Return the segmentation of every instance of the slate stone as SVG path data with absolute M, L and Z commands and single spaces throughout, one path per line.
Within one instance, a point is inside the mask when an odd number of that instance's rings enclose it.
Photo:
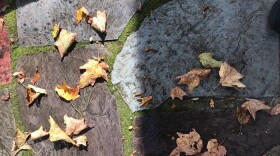
M 107 34 L 104 40 L 113 40 L 117 39 L 130 19 L 141 5 L 145 1 L 141 0 L 122 0 L 118 1 L 106 0 L 89 1 L 85 0 L 68 0 L 70 1 L 60 0 L 18 0 L 16 1 L 17 11 L 16 9 L 17 17 L 18 34 L 19 40 L 19 44 L 27 46 L 42 45 L 48 45 L 53 43 L 54 41 L 51 35 L 51 31 L 55 22 L 60 22 L 62 28 L 68 31 L 78 33 L 77 41 L 88 41 L 91 36 L 92 36 L 94 40 L 102 40 L 93 28 L 83 20 L 78 26 L 75 20 L 76 12 L 75 12 L 78 7 L 84 6 L 89 11 L 92 16 L 96 16 L 97 10 L 106 10 L 107 14 Z
M 49 129 L 48 117 L 52 116 L 59 126 L 64 130 L 65 128 L 63 117 L 66 113 L 69 116 L 77 118 L 81 118 L 81 115 L 75 111 L 71 104 L 71 103 L 86 117 L 86 122 L 95 126 L 91 129 L 87 129 L 84 133 L 88 139 L 88 144 L 87 148 L 80 148 L 72 147 L 62 142 L 54 143 L 45 140 L 41 140 L 37 143 L 31 144 L 35 147 L 35 151 L 39 151 L 42 146 L 43 148 L 39 155 L 66 156 L 74 155 L 85 156 L 92 156 L 93 154 L 97 156 L 111 155 L 122 156 L 122 143 L 120 129 L 120 124 L 117 106 L 116 99 L 109 91 L 106 82 L 100 81 L 93 86 L 95 87 L 86 87 L 80 91 L 80 97 L 70 103 L 60 99 L 54 89 L 56 85 L 60 85 L 64 80 L 69 86 L 74 87 L 77 83 L 79 79 L 80 73 L 79 67 L 86 63 L 88 59 L 93 56 L 97 56 L 97 45 L 90 45 L 83 48 L 75 48 L 61 63 L 58 51 L 47 52 L 34 55 L 21 57 L 18 61 L 15 70 L 18 71 L 25 70 L 30 78 L 35 72 L 35 67 L 37 64 L 41 75 L 40 79 L 37 81 L 36 86 L 43 88 L 47 90 L 47 95 L 42 97 L 36 104 L 36 102 L 30 107 L 27 106 L 26 97 L 26 89 L 20 85 L 16 86 L 18 97 L 21 103 L 20 108 L 22 119 L 28 131 L 33 131 L 37 129 L 42 125 L 45 129 Z M 102 53 L 104 50 L 100 49 Z
M 0 113 L 0 125 L 1 129 L 0 134 L 0 155 L 3 156 L 9 156 L 13 154 L 11 152 L 13 144 L 13 140 L 16 129 L 15 121 L 12 108 L 11 103 L 10 101 L 6 101 L 0 100 L 0 108 L 1 106 Z M 7 95 L 6 91 L 0 91 L 0 97 L 7 96 Z
M 269 12 L 275 0 L 270 0 L 265 2 L 261 0 L 244 2 L 240 0 L 223 1 L 217 0 L 212 1 L 180 0 L 174 0 L 153 11 L 150 17 L 146 18 L 138 31 L 129 36 L 122 50 L 117 56 L 112 73 L 112 82 L 117 85 L 125 101 L 133 112 L 140 110 L 157 107 L 169 97 L 171 88 L 175 87 L 178 81 L 176 77 L 184 74 L 194 68 L 203 68 L 197 58 L 200 53 L 208 51 L 213 52 L 216 59 L 226 61 L 244 75 L 243 83 L 247 86 L 245 89 L 238 90 L 231 88 L 226 88 L 219 85 L 219 80 L 218 69 L 213 69 L 209 77 L 202 81 L 190 96 L 193 97 L 203 97 L 207 96 L 219 98 L 233 97 L 242 98 L 247 97 L 260 98 L 264 97 L 273 98 L 279 96 L 279 35 L 269 27 L 268 18 Z M 144 96 L 152 95 L 154 100 L 146 107 L 140 107 L 133 94 L 133 92 L 145 92 Z M 210 8 L 206 12 L 205 17 L 202 13 L 202 7 L 207 4 Z M 144 48 L 152 48 L 157 51 L 144 52 Z M 187 86 L 181 86 L 186 92 Z
M 163 113 L 159 113 L 145 116 L 137 117 L 134 119 L 135 132 L 133 141 L 136 152 L 135 156 L 168 156 L 176 146 L 176 138 L 178 138 L 176 132 L 185 133 L 189 133 L 194 128 L 200 135 L 203 142 L 203 147 L 202 152 L 206 151 L 207 142 L 210 139 L 216 138 L 227 150 L 227 156 L 255 155 L 255 156 L 264 154 L 267 150 L 276 145 L 280 145 L 280 138 L 279 134 L 280 128 L 280 120 L 279 116 L 271 116 L 269 112 L 261 111 L 257 112 L 257 117 L 254 123 L 251 117 L 249 124 L 242 126 L 242 135 L 239 134 L 240 130 L 240 126 L 237 120 L 235 111 L 229 110 L 219 109 L 215 110 L 194 111 L 190 110 L 181 112 Z

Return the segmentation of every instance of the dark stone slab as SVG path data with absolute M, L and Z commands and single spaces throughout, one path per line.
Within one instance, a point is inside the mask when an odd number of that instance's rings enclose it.
M 209 139 L 215 138 L 226 147 L 228 156 L 242 156 L 249 155 L 256 156 L 264 154 L 267 149 L 280 144 L 280 137 L 279 133 L 280 129 L 280 120 L 279 116 L 272 116 L 267 112 L 262 111 L 258 112 L 256 122 L 250 121 L 249 124 L 242 126 L 242 135 L 239 135 L 240 130 L 240 126 L 238 122 L 234 111 L 221 109 L 219 110 L 197 111 L 192 111 L 190 110 L 182 112 L 164 113 L 159 113 L 152 115 L 144 116 L 135 118 L 135 125 L 134 146 L 136 151 L 136 156 L 144 155 L 147 156 L 168 156 L 176 146 L 176 138 L 178 138 L 175 132 L 188 133 L 194 128 L 200 134 L 203 141 L 203 152 L 206 151 L 206 146 Z
M 202 67 L 197 57 L 201 52 L 210 51 L 214 53 L 216 59 L 226 61 L 244 75 L 242 82 L 248 87 L 238 90 L 230 88 L 226 88 L 219 85 L 218 69 L 214 69 L 209 78 L 202 81 L 200 86 L 195 89 L 191 97 L 201 97 L 210 96 L 219 98 L 230 97 L 252 97 L 256 98 L 267 97 L 271 98 L 279 96 L 279 43 L 278 34 L 271 29 L 268 25 L 268 18 L 269 12 L 275 0 L 261 1 L 263 0 L 251 1 L 234 0 L 228 1 L 174 0 L 153 11 L 151 16 L 145 19 L 138 31 L 129 36 L 124 47 L 116 59 L 112 74 L 112 82 L 117 85 L 124 99 L 133 112 L 139 110 L 157 107 L 169 97 L 170 91 L 177 83 L 176 77 L 184 74 L 193 68 L 200 68 Z M 146 107 L 140 107 L 133 94 L 133 92 L 145 91 L 144 96 L 152 95 L 154 100 Z M 202 7 L 207 4 L 210 8 L 206 12 L 205 16 L 202 15 Z M 146 47 L 155 49 L 158 52 L 144 52 Z M 186 86 L 183 90 L 187 91 Z
M 141 1 L 143 2 L 143 0 L 121 0 L 116 1 L 106 0 L 89 1 L 85 0 L 71 0 L 67 1 L 63 0 L 16 0 L 17 10 L 17 22 L 18 30 L 19 44 L 28 46 L 41 45 L 45 45 L 52 44 L 54 41 L 52 37 L 50 32 L 52 29 L 55 22 L 60 22 L 62 28 L 68 31 L 78 33 L 77 41 L 88 41 L 91 36 L 92 36 L 94 40 L 100 40 L 100 38 L 94 29 L 83 20 L 79 25 L 75 25 L 75 18 L 76 14 L 75 12 L 78 7 L 85 6 L 92 16 L 96 16 L 96 10 L 106 10 L 107 14 L 107 34 L 104 40 L 113 40 L 117 39 L 130 19 L 137 10 L 141 5 Z
M 1 106 L 0 113 L 0 135 L 0 155 L 3 156 L 8 156 L 12 155 L 11 150 L 12 150 L 13 140 L 13 139 L 16 129 L 15 121 L 11 104 L 11 102 L 7 101 L 0 100 L 0 108 Z M 0 98 L 7 95 L 6 91 L 0 91 Z
M 28 131 L 33 131 L 39 128 L 42 124 L 48 131 L 49 127 L 48 119 L 51 115 L 62 129 L 65 129 L 63 118 L 64 114 L 77 118 L 82 116 L 74 110 L 70 103 L 61 100 L 54 90 L 56 84 L 61 84 L 64 80 L 69 86 L 73 87 L 78 82 L 80 74 L 79 67 L 87 62 L 88 59 L 96 55 L 97 50 L 97 46 L 93 45 L 90 45 L 83 48 L 77 48 L 67 57 L 61 63 L 59 55 L 57 52 L 51 52 L 43 53 L 31 56 L 24 56 L 19 59 L 15 71 L 25 70 L 30 75 L 34 74 L 36 65 L 38 65 L 41 77 L 35 85 L 47 90 L 47 95 L 42 97 L 37 106 L 35 102 L 33 106 L 28 107 L 25 99 L 26 95 L 26 91 L 24 87 L 17 85 L 17 93 L 21 103 L 20 108 L 22 119 L 27 128 Z M 67 156 L 71 155 L 92 156 L 93 154 L 99 156 L 110 155 L 114 155 L 118 156 L 122 155 L 122 143 L 120 129 L 120 124 L 116 100 L 114 96 L 110 94 L 106 82 L 99 82 L 93 87 L 88 87 L 81 90 L 80 96 L 77 100 L 70 102 L 81 112 L 82 112 L 88 122 L 95 125 L 95 127 L 85 132 L 85 134 L 88 138 L 88 145 L 87 149 L 69 148 L 68 144 L 59 143 L 55 144 L 49 141 L 44 140 L 38 143 L 32 144 L 37 152 L 42 146 L 43 148 L 39 155 L 45 156 L 46 155 L 62 155 Z

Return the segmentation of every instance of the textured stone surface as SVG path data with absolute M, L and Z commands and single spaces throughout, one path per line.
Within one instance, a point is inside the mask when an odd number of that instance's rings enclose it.
M 1 28 L 3 29 L 1 30 L 0 31 L 0 85 L 6 84 L 12 81 L 11 68 L 10 50 L 10 42 L 8 32 L 5 26 Z M 1 14 L 0 15 L 0 17 L 3 17 Z
M 33 131 L 39 128 L 42 124 L 48 131 L 49 127 L 48 119 L 50 114 L 60 127 L 64 129 L 63 117 L 66 113 L 70 116 L 77 118 L 82 116 L 74 110 L 70 103 L 66 102 L 59 98 L 54 89 L 57 84 L 61 84 L 64 80 L 71 87 L 75 86 L 79 79 L 80 73 L 79 67 L 87 62 L 87 59 L 95 55 L 96 57 L 97 46 L 91 45 L 84 48 L 75 48 L 61 63 L 59 55 L 57 52 L 51 52 L 30 56 L 24 56 L 19 59 L 16 67 L 16 71 L 26 71 L 31 76 L 34 74 L 36 65 L 38 65 L 41 76 L 36 85 L 46 89 L 48 94 L 46 96 L 42 96 L 39 103 L 35 103 L 30 108 L 26 104 L 26 89 L 20 85 L 17 85 L 17 93 L 21 103 L 20 108 L 22 119 L 27 128 L 28 131 Z M 110 155 L 114 155 L 118 156 L 122 155 L 122 145 L 120 129 L 120 125 L 117 106 L 115 97 L 108 90 L 106 82 L 99 82 L 93 87 L 88 87 L 81 90 L 80 97 L 76 100 L 71 102 L 78 110 L 82 112 L 85 117 L 87 122 L 95 125 L 95 127 L 86 131 L 85 134 L 88 138 L 88 145 L 87 149 L 80 149 L 73 147 L 69 148 L 68 144 L 59 143 L 53 144 L 52 142 L 44 140 L 33 145 L 37 152 L 42 146 L 44 147 L 39 155 L 48 155 L 59 156 L 63 155 L 67 156 L 71 155 L 92 156 L 92 154 L 99 156 Z
M 12 155 L 11 151 L 13 142 L 13 139 L 16 129 L 15 121 L 11 105 L 12 104 L 8 101 L 4 101 L 0 100 L 0 108 L 1 106 L 0 113 L 0 135 L 0 155 L 3 156 L 8 156 Z M 2 96 L 6 96 L 8 94 L 4 91 L 0 91 L 0 99 Z
M 142 117 L 137 117 L 135 121 L 134 150 L 136 150 L 136 156 L 148 155 L 159 156 L 168 156 L 176 146 L 176 138 L 178 138 L 175 132 L 188 133 L 194 128 L 200 134 L 203 141 L 203 152 L 206 151 L 206 146 L 209 139 L 215 138 L 227 148 L 227 156 L 254 155 L 263 155 L 269 148 L 280 144 L 280 138 L 279 134 L 280 128 L 280 120 L 279 116 L 272 116 L 267 112 L 261 111 L 257 113 L 257 118 L 255 122 L 251 120 L 249 124 L 242 126 L 242 135 L 239 135 L 240 127 L 236 117 L 235 111 L 229 110 L 219 110 L 197 111 L 192 111 L 188 110 L 183 112 L 163 113 L 159 113 Z
M 96 10 L 107 10 L 107 35 L 104 40 L 112 40 L 117 39 L 130 19 L 137 10 L 143 1 L 144 0 L 119 0 L 115 1 L 109 0 L 104 1 L 104 0 L 89 1 L 85 0 L 71 0 L 67 1 L 63 0 L 16 0 L 17 10 L 17 21 L 19 41 L 20 44 L 29 46 L 30 45 L 45 45 L 50 44 L 54 42 L 50 32 L 52 29 L 55 22 L 60 22 L 62 28 L 68 31 L 72 32 L 76 32 L 78 34 L 77 41 L 88 41 L 91 36 L 92 36 L 94 40 L 100 40 L 100 38 L 94 29 L 83 20 L 79 25 L 76 25 L 75 20 L 76 13 L 75 12 L 78 7 L 85 6 L 92 16 L 96 16 Z
M 218 0 L 212 1 L 178 0 L 174 0 L 155 10 L 142 24 L 139 30 L 128 37 L 124 47 L 117 57 L 113 68 L 112 77 L 112 82 L 117 85 L 124 99 L 133 112 L 134 111 L 150 108 L 155 108 L 168 98 L 170 89 L 174 87 L 178 81 L 176 79 L 177 76 L 184 74 L 193 68 L 200 68 L 201 66 L 197 58 L 199 54 L 206 51 L 210 51 L 214 53 L 216 59 L 226 61 L 244 75 L 242 82 L 248 87 L 239 91 L 231 88 L 225 88 L 219 85 L 218 69 L 214 69 L 209 78 L 202 81 L 200 86 L 196 88 L 190 96 L 195 97 L 212 96 L 220 98 L 229 97 L 253 97 L 257 98 L 264 97 L 277 97 L 279 93 L 279 43 L 278 34 L 269 28 L 267 19 L 269 12 L 274 0 L 265 1 L 261 0 L 244 2 L 240 0 L 222 1 Z M 144 96 L 152 95 L 154 97 L 151 103 L 146 107 L 141 108 L 132 93 L 145 90 Z M 202 8 L 205 3 L 212 9 L 207 10 L 205 18 L 202 14 Z M 155 49 L 158 52 L 144 52 L 146 47 Z M 187 91 L 186 86 L 183 90 Z

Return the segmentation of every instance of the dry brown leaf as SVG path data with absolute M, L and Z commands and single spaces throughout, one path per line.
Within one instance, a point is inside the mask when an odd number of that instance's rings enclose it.
M 79 148 L 80 145 L 87 146 L 87 137 L 84 135 L 78 137 L 77 138 L 73 138 L 73 139 L 76 143 L 76 144 Z
M 215 104 L 213 99 L 210 99 L 210 107 L 212 108 L 216 107 L 213 105 Z
M 62 85 L 60 86 L 57 85 L 55 88 L 55 90 L 58 94 L 59 96 L 68 101 L 74 100 L 78 98 L 80 96 L 79 93 L 79 89 L 78 87 L 72 88 L 68 86 L 67 85 L 65 82 L 62 82 Z
M 255 99 L 245 99 L 248 100 L 244 103 L 243 103 L 241 107 L 242 107 L 249 111 L 249 112 L 252 116 L 255 122 L 256 116 L 256 112 L 259 110 L 270 109 L 271 107 L 264 104 L 265 103 L 264 101 L 260 101 Z
M 133 95 L 135 96 L 139 96 L 143 94 L 145 92 L 134 92 Z
M 272 108 L 270 112 L 272 116 L 273 115 L 276 115 L 280 114 L 280 104 L 278 104 Z
M 81 7 L 77 9 L 76 12 L 76 21 L 78 25 L 81 21 L 83 19 L 89 16 L 89 13 L 85 7 Z
M 26 75 L 26 73 L 22 71 L 18 72 L 13 73 L 13 77 L 14 75 L 17 79 L 17 81 L 20 85 L 21 84 L 25 81 Z
M 237 107 L 236 115 L 238 120 L 240 124 L 247 124 L 250 118 L 250 116 L 247 112 L 245 108 L 241 107 L 242 108 Z
M 49 133 L 43 130 L 43 126 L 41 125 L 39 129 L 31 133 L 30 139 L 32 140 L 36 140 L 43 137 L 48 135 Z
M 237 70 L 232 67 L 226 62 L 224 62 L 223 64 L 222 62 L 219 72 L 220 79 L 220 83 L 222 86 L 229 87 L 233 87 L 238 89 L 239 88 L 245 88 L 246 86 L 240 82 L 240 79 L 243 78 L 243 75 L 238 72 Z
M 21 150 L 30 150 L 33 148 L 28 144 L 26 142 L 28 138 L 29 138 L 30 134 L 26 134 L 22 132 L 18 129 L 17 128 L 14 138 L 13 146 L 12 151 L 14 156 L 15 155 Z
M 106 12 L 105 10 L 103 11 L 98 10 L 97 12 L 97 16 L 92 18 L 92 19 L 89 18 L 88 22 L 92 21 L 91 22 L 91 26 L 102 33 L 106 33 L 106 22 L 107 18 L 106 16 Z
M 62 59 L 65 54 L 66 54 L 68 49 L 72 44 L 74 42 L 77 35 L 76 33 L 67 32 L 66 30 L 62 29 L 60 33 L 56 42 L 55 41 L 55 46 L 57 47 L 61 57 Z
M 180 137 L 176 139 L 177 147 L 171 152 L 170 156 L 180 156 L 180 153 L 183 152 L 187 155 L 194 155 L 200 153 L 202 149 L 203 145 L 203 143 L 201 139 L 199 134 L 193 129 L 189 134 L 185 134 L 179 133 L 177 131 L 177 135 Z
M 47 94 L 46 90 L 35 86 L 29 84 L 27 87 L 27 95 L 26 100 L 27 98 L 28 105 L 32 104 L 34 100 L 38 98 L 41 94 Z
M 78 134 L 83 130 L 89 127 L 85 122 L 85 119 L 83 118 L 79 119 L 75 119 L 71 117 L 67 117 L 69 116 L 66 114 L 64 116 L 64 123 L 66 124 L 66 128 L 65 133 L 70 136 L 70 135 L 74 134 L 76 135 Z
M 211 71 L 211 69 L 192 69 L 192 70 L 185 74 L 181 76 L 180 76 L 176 78 L 181 80 L 177 83 L 179 84 L 183 84 L 188 85 L 189 92 L 192 93 L 193 89 L 199 85 L 200 84 L 200 80 L 201 80 L 208 76 Z
M 78 83 L 78 87 L 81 88 L 83 88 L 89 85 L 92 85 L 92 87 L 95 83 L 96 79 L 101 77 L 105 79 L 107 82 L 108 78 L 106 70 L 107 72 L 109 69 L 109 65 L 104 62 L 99 62 L 93 59 L 89 59 L 87 63 L 80 67 L 79 69 L 83 69 L 86 70 L 80 77 L 80 79 Z
M 30 83 L 34 85 L 38 80 L 40 77 L 39 71 L 38 70 L 38 66 L 36 66 L 36 70 L 35 74 L 33 78 L 30 78 Z
M 207 149 L 208 151 L 203 153 L 202 156 L 225 156 L 227 152 L 226 148 L 223 146 L 218 144 L 217 139 L 210 139 L 207 144 Z
M 175 86 L 177 87 L 172 88 L 170 92 L 170 95 L 172 99 L 179 98 L 181 100 L 183 100 L 183 97 L 187 95 L 179 86 Z
M 142 98 L 137 98 L 138 101 L 141 101 L 141 103 L 140 107 L 144 107 L 148 105 L 151 101 L 153 97 L 151 96 L 147 96 Z
M 71 143 L 74 145 L 76 145 L 76 143 L 63 131 L 61 129 L 55 122 L 51 116 L 50 115 L 48 122 L 49 120 L 50 128 L 49 133 L 49 137 L 50 141 L 54 142 L 57 141 L 62 140 L 66 142 Z

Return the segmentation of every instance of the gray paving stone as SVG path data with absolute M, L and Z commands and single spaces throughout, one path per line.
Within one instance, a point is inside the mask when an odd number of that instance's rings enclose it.
M 48 131 L 49 127 L 48 119 L 50 114 L 62 129 L 66 129 L 63 121 L 63 117 L 66 113 L 70 116 L 77 118 L 82 116 L 74 110 L 71 104 L 60 99 L 54 89 L 57 84 L 61 84 L 64 80 L 71 87 L 75 86 L 79 79 L 80 73 L 79 67 L 87 62 L 87 59 L 96 54 L 98 46 L 90 45 L 83 48 L 75 48 L 61 63 L 58 52 L 49 52 L 28 56 L 24 56 L 19 59 L 15 70 L 18 71 L 25 70 L 31 77 L 35 71 L 35 66 L 38 65 L 41 76 L 36 85 L 37 86 L 46 89 L 48 94 L 46 96 L 42 96 L 39 103 L 35 103 L 30 108 L 26 104 L 26 91 L 24 87 L 17 85 L 17 93 L 21 103 L 20 108 L 22 119 L 28 131 L 33 131 L 39 128 L 42 124 Z M 120 156 L 122 155 L 122 143 L 120 129 L 120 124 L 116 100 L 114 96 L 110 94 L 106 82 L 99 81 L 92 87 L 87 87 L 81 90 L 79 98 L 71 102 L 76 108 L 82 112 L 85 117 L 87 122 L 95 125 L 94 128 L 87 130 L 85 133 L 88 139 L 88 144 L 87 148 L 78 149 L 62 142 L 54 143 L 44 140 L 32 144 L 37 152 L 42 146 L 43 148 L 39 155 L 66 156 L 74 155 L 85 156 L 92 156 L 93 154 L 97 156 L 113 155 Z
M 11 103 L 10 101 L 4 101 L 0 100 L 0 108 L 1 106 L 0 113 L 0 151 L 0 155 L 3 156 L 11 156 L 12 154 L 11 152 L 13 143 L 13 139 L 16 129 L 15 121 L 12 108 Z M 6 91 L 0 91 L 0 97 L 5 96 L 7 95 Z
M 219 98 L 232 97 L 239 97 L 239 98 L 252 97 L 257 98 L 266 97 L 270 98 L 279 96 L 279 43 L 278 34 L 271 29 L 268 25 L 268 18 L 269 12 L 275 0 L 264 1 L 260 0 L 254 1 L 246 1 L 236 0 L 226 1 L 216 0 L 212 1 L 178 0 L 173 0 L 152 12 L 151 16 L 145 19 L 138 31 L 129 36 L 122 50 L 118 55 L 115 62 L 112 73 L 112 82 L 117 85 L 125 101 L 133 112 L 139 110 L 157 107 L 169 97 L 169 90 L 177 84 L 176 76 L 184 74 L 193 68 L 200 68 L 202 67 L 197 58 L 199 54 L 206 51 L 210 51 L 214 53 L 216 59 L 226 61 L 244 75 L 244 79 L 242 81 L 247 87 L 238 91 L 232 88 L 224 88 L 219 85 L 218 69 L 214 69 L 209 77 L 201 82 L 200 86 L 196 88 L 190 97 L 200 97 L 211 96 Z M 152 95 L 154 100 L 146 107 L 140 107 L 133 94 L 133 92 L 145 91 L 144 96 Z M 206 16 L 202 16 L 202 8 L 204 4 L 208 5 L 210 9 L 206 11 Z M 144 52 L 145 47 L 156 49 L 158 52 Z M 187 91 L 186 86 L 183 90 Z
M 94 40 L 100 40 L 100 38 L 94 29 L 84 21 L 83 21 L 78 25 L 75 24 L 76 9 L 81 6 L 85 6 L 92 16 L 96 16 L 96 10 L 107 10 L 107 34 L 104 40 L 113 40 L 117 39 L 130 19 L 145 0 L 120 0 L 116 1 L 108 0 L 104 1 L 104 0 L 89 1 L 83 0 L 71 0 L 67 1 L 63 0 L 16 0 L 17 10 L 16 9 L 17 16 L 17 23 L 18 29 L 19 44 L 28 46 L 41 45 L 45 45 L 52 44 L 54 41 L 52 37 L 50 32 L 52 29 L 55 22 L 60 22 L 62 28 L 68 31 L 78 33 L 77 41 L 88 41 L 91 36 L 92 36 Z

